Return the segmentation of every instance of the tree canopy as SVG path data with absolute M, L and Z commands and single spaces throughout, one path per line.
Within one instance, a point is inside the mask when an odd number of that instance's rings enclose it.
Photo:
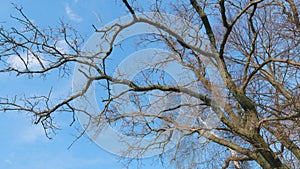
M 15 6 L 16 10 L 20 13 L 20 17 L 11 17 L 22 26 L 12 28 L 0 27 L 0 74 L 9 73 L 20 77 L 47 76 L 53 73 L 70 74 L 70 69 L 75 67 L 73 75 L 73 92 L 68 96 L 58 100 L 51 97 L 51 89 L 47 95 L 25 97 L 19 96 L 0 96 L 0 110 L 28 112 L 33 114 L 35 124 L 42 124 L 47 135 L 56 128 L 53 118 L 55 112 L 72 113 L 74 117 L 73 122 L 79 119 L 83 125 L 83 134 L 88 131 L 95 141 L 110 127 L 124 136 L 122 155 L 129 157 L 139 158 L 156 154 L 161 160 L 178 168 L 244 168 L 256 166 L 266 169 L 278 169 L 299 168 L 300 150 L 300 87 L 299 83 L 300 59 L 300 21 L 299 16 L 300 2 L 293 0 L 212 0 L 166 1 L 156 0 L 144 2 L 123 0 L 115 2 L 122 4 L 129 15 L 102 27 L 96 25 L 90 26 L 96 33 L 87 41 L 69 24 L 63 22 L 57 27 L 41 28 L 28 18 L 22 8 Z M 14 59 L 19 60 L 21 64 L 11 64 Z M 95 88 L 100 88 L 101 92 L 94 92 Z

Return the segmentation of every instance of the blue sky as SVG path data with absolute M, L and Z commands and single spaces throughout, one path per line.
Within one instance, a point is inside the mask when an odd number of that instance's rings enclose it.
M 67 149 L 74 139 L 77 134 L 76 127 L 80 127 L 78 123 L 71 127 L 69 125 L 73 117 L 69 114 L 57 114 L 55 120 L 62 130 L 59 130 L 52 140 L 47 139 L 41 126 L 32 124 L 31 118 L 30 114 L 5 112 L 0 114 L 0 151 L 0 168 L 7 169 L 82 169 L 97 169 L 101 168 L 110 169 L 121 169 L 123 165 L 118 161 L 118 157 L 103 150 L 85 136 L 80 139 L 69 149 Z M 91 0 L 87 1 L 83 0 L 61 0 L 41 1 L 37 0 L 25 1 L 17 1 L 1 0 L 0 4 L 0 23 L 6 27 L 10 27 L 16 24 L 9 19 L 11 14 L 16 15 L 16 11 L 10 3 L 14 3 L 22 6 L 28 17 L 41 27 L 53 26 L 57 25 L 60 19 L 70 23 L 87 39 L 94 31 L 91 25 L 101 26 L 119 17 L 124 15 L 126 11 L 123 5 L 110 0 Z M 1 96 L 11 96 L 21 94 L 25 92 L 30 95 L 35 94 L 44 94 L 52 85 L 48 81 L 55 81 L 53 88 L 57 97 L 71 92 L 71 76 L 63 79 L 58 78 L 54 75 L 51 75 L 45 79 L 35 78 L 28 80 L 24 77 L 17 78 L 12 75 L 6 74 L 0 74 L 0 90 Z M 151 165 L 146 164 L 143 168 L 152 168 Z M 100 20 L 103 24 L 98 24 Z

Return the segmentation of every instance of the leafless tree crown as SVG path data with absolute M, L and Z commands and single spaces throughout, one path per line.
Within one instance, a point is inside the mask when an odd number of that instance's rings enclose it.
M 50 90 L 48 95 L 27 97 L 15 96 L 0 96 L 0 111 L 19 111 L 33 113 L 35 124 L 42 123 L 47 134 L 56 128 L 52 118 L 56 112 L 82 113 L 89 117 L 90 125 L 101 130 L 101 126 L 109 123 L 126 135 L 141 138 L 153 138 L 147 146 L 129 145 L 123 152 L 138 157 L 155 148 L 164 149 L 173 144 L 175 145 L 173 149 L 163 152 L 159 157 L 164 161 L 168 160 L 178 168 L 246 168 L 254 165 L 266 169 L 298 169 L 300 157 L 300 99 L 300 72 L 300 18 L 300 2 L 296 0 L 214 0 L 166 1 L 156 0 L 149 4 L 140 5 L 140 1 L 131 0 L 116 1 L 124 6 L 124 11 L 128 11 L 131 19 L 128 23 L 115 24 L 100 30 L 97 25 L 90 28 L 101 35 L 106 47 L 99 44 L 99 51 L 90 53 L 82 50 L 83 39 L 73 27 L 63 21 L 58 27 L 41 28 L 31 21 L 24 13 L 22 8 L 16 7 L 21 16 L 12 18 L 22 26 L 9 29 L 3 25 L 0 29 L 0 73 L 21 76 L 46 76 L 51 73 L 60 71 L 60 75 L 70 74 L 69 70 L 75 64 L 85 65 L 89 69 L 77 68 L 81 75 L 87 79 L 82 89 L 58 101 L 53 101 Z M 109 66 L 114 59 L 119 59 L 114 52 L 122 47 L 122 42 L 116 43 L 119 35 L 127 29 L 140 23 L 145 23 L 158 29 L 159 34 L 137 36 L 136 48 L 156 45 L 173 54 L 157 62 L 152 62 L 151 68 L 141 72 L 134 79 L 126 79 L 124 72 L 112 72 Z M 101 98 L 101 111 L 96 114 L 92 114 L 73 105 L 74 101 L 84 96 L 94 82 L 106 91 Z M 164 70 L 167 64 L 175 62 L 193 73 L 192 81 L 179 84 L 170 78 Z M 165 12 L 186 20 L 181 30 L 172 29 L 172 25 L 165 25 Z M 135 107 L 135 112 L 121 113 L 119 107 L 127 103 Z M 208 63 L 214 67 L 215 74 L 222 82 L 221 87 L 214 81 Z M 218 117 L 218 123 L 213 125 L 205 123 L 212 113 Z M 183 111 L 185 117 L 190 117 L 186 123 L 179 122 L 178 118 Z M 176 143 L 170 143 L 176 133 L 180 135 Z M 115 86 L 121 86 L 121 91 L 113 92 Z M 155 100 L 148 103 L 145 97 L 151 97 Z M 12 60 L 19 60 L 21 64 L 13 64 Z M 150 17 L 145 12 L 151 12 L 155 14 Z M 191 31 L 195 33 L 185 33 Z M 62 43 L 65 48 L 61 48 Z

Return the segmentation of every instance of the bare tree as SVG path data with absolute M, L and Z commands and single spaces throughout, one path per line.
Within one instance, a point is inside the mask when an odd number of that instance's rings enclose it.
M 62 22 L 60 27 L 43 29 L 34 24 L 23 12 L 21 8 L 16 7 L 22 17 L 12 17 L 23 27 L 8 29 L 4 27 L 0 28 L 1 73 L 15 72 L 17 76 L 41 74 L 45 76 L 55 70 L 65 73 L 76 62 L 77 75 L 85 79 L 79 90 L 58 102 L 51 101 L 51 90 L 48 95 L 27 98 L 11 97 L 13 98 L 2 97 L 0 103 L 2 111 L 23 111 L 33 113 L 36 125 L 41 122 L 49 135 L 49 130 L 55 129 L 52 119 L 53 114 L 59 111 L 83 114 L 89 119 L 88 124 L 101 132 L 108 123 L 124 135 L 136 137 L 140 140 L 149 140 L 146 145 L 135 142 L 124 148 L 124 154 L 134 157 L 140 157 L 156 149 L 163 150 L 159 158 L 168 160 L 178 168 L 229 168 L 245 168 L 252 164 L 265 169 L 276 169 L 299 168 L 300 150 L 299 136 L 300 130 L 299 122 L 300 116 L 299 84 L 300 58 L 299 54 L 300 30 L 299 12 L 300 2 L 291 0 L 255 0 L 251 1 L 219 0 L 206 1 L 202 0 L 178 1 L 165 2 L 157 0 L 150 4 L 139 5 L 138 1 L 123 0 L 124 8 L 130 15 L 130 20 L 125 23 L 117 23 L 101 29 L 93 25 L 94 30 L 104 42 L 98 45 L 98 51 L 81 50 L 82 38 L 71 26 Z M 111 71 L 112 60 L 119 58 L 114 51 L 122 47 L 122 41 L 118 41 L 119 36 L 129 28 L 142 23 L 156 29 L 158 33 L 138 36 L 136 47 L 143 48 L 153 45 L 160 46 L 170 54 L 157 60 L 147 60 L 138 64 L 148 68 L 129 79 L 124 69 L 119 69 L 115 72 Z M 90 112 L 88 108 L 74 105 L 75 100 L 85 99 L 94 82 L 107 92 L 97 98 L 102 98 L 101 110 L 95 114 Z M 192 73 L 191 81 L 177 81 L 168 76 L 167 68 L 169 63 L 176 64 Z M 211 125 L 207 121 L 213 113 L 220 119 L 217 124 Z M 11 65 L 9 61 L 14 56 L 24 63 L 20 66 Z M 165 13 L 172 14 L 185 20 L 170 19 Z M 58 44 L 63 41 L 67 45 L 69 50 L 61 49 Z M 150 52 L 154 58 L 164 52 Z M 32 67 L 31 62 L 36 62 L 39 66 Z M 145 12 L 153 12 L 146 16 Z M 151 101 L 144 98 L 151 97 Z

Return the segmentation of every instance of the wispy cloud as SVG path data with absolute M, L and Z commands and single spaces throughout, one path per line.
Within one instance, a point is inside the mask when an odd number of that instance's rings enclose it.
M 75 13 L 73 11 L 68 3 L 67 3 L 65 7 L 65 11 L 70 20 L 76 22 L 81 22 L 82 20 L 82 18 Z
M 14 163 L 9 159 L 5 159 L 4 161 L 6 164 L 10 164 L 10 165 Z

